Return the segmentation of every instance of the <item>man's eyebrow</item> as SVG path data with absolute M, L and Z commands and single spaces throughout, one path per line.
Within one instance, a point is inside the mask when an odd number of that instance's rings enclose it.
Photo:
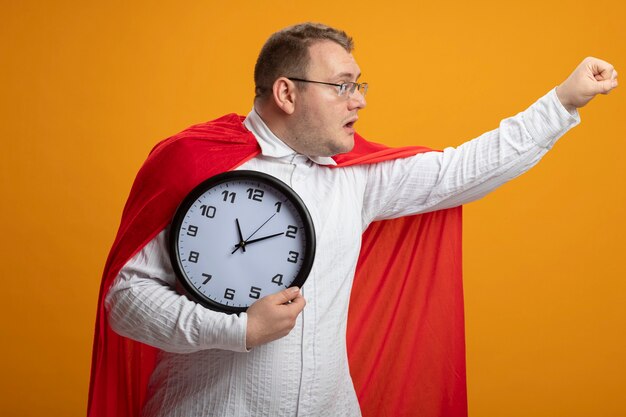
M 336 78 L 345 78 L 352 79 L 354 76 L 354 74 L 350 72 L 344 72 L 337 75 Z M 356 76 L 355 80 L 358 81 L 359 77 L 360 79 L 361 74 L 360 73 Z

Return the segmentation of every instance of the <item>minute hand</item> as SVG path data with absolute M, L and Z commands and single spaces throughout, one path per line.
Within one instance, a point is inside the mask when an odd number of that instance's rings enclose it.
M 247 241 L 244 243 L 247 245 L 267 239 L 282 235 L 285 233 L 283 232 L 279 233 L 278 233 L 260 238 L 255 239 Z

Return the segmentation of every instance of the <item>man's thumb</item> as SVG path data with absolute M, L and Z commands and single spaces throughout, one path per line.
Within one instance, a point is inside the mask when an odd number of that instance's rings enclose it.
M 296 298 L 300 293 L 300 289 L 297 287 L 291 287 L 282 291 L 275 295 L 278 297 L 278 304 L 284 304 Z

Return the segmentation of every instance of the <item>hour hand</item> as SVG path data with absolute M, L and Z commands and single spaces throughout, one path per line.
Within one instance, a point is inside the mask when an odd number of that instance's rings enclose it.
M 245 246 L 246 242 L 244 240 L 239 222 L 238 218 L 235 218 L 236 222 L 237 230 L 239 238 L 239 242 L 236 246 L 234 251 L 230 254 L 235 254 L 233 253 L 237 251 L 237 249 L 241 248 L 244 253 L 245 251 Z
M 285 234 L 282 232 L 278 233 L 251 240 L 243 241 L 242 241 L 235 245 L 235 249 L 230 253 L 233 254 L 240 248 L 244 251 L 245 251 L 245 246 L 261 241 L 275 237 Z
M 258 242 L 264 240 L 278 236 L 282 235 L 285 233 L 283 232 L 279 233 L 278 233 L 260 238 L 255 239 L 246 241 L 245 244 L 248 245 L 252 243 Z

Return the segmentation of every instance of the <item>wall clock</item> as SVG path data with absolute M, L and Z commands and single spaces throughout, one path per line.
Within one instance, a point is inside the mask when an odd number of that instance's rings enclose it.
M 302 287 L 309 274 L 315 257 L 315 232 L 310 213 L 299 196 L 286 184 L 274 177 L 261 172 L 240 170 L 226 172 L 207 179 L 191 191 L 178 207 L 170 226 L 169 247 L 172 264 L 183 292 L 191 299 L 213 310 L 229 313 L 244 312 L 254 301 L 292 286 Z

